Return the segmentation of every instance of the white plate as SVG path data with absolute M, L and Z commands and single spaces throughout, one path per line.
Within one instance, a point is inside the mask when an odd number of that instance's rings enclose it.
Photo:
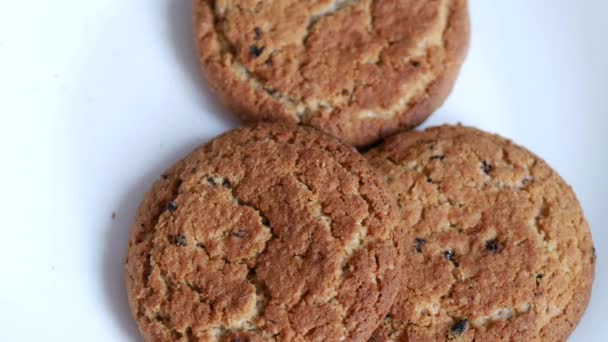
M 198 144 L 238 124 L 234 118 L 217 103 L 200 77 L 193 49 L 190 25 L 190 0 L 42 0 L 16 1 L 0 0 L 0 143 L 2 166 L 0 174 L 1 241 L 0 260 L 0 341 L 136 341 L 138 334 L 127 307 L 122 275 L 122 265 L 128 232 L 137 203 L 160 172 Z M 591 305 L 570 341 L 607 341 L 608 310 L 607 241 L 608 148 L 608 1 L 526 0 L 496 1 L 472 0 L 473 35 L 471 51 L 453 95 L 426 125 L 459 121 L 510 137 L 544 157 L 576 190 L 591 224 L 598 253 L 596 279 Z

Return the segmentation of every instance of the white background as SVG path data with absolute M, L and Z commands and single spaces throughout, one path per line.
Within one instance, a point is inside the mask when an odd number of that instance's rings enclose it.
M 0 341 L 139 341 L 138 335 L 127 308 L 122 269 L 129 226 L 142 195 L 159 174 L 188 151 L 238 123 L 212 98 L 198 70 L 191 37 L 190 0 L 0 0 Z M 470 0 L 473 25 L 472 49 L 452 97 L 425 125 L 459 121 L 508 136 L 546 159 L 576 189 L 592 228 L 598 254 L 595 285 L 591 305 L 570 341 L 607 341 L 608 332 L 608 233 L 605 226 L 608 221 L 608 136 L 608 1 L 511 0 L 505 1 Z

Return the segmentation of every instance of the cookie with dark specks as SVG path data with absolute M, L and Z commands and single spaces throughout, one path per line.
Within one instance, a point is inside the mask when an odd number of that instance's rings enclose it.
M 210 85 L 231 109 L 250 121 L 269 120 L 306 124 L 322 129 L 355 146 L 369 145 L 381 137 L 418 125 L 441 105 L 450 92 L 468 48 L 469 40 L 468 4 L 466 0 L 318 0 L 312 1 L 290 0 L 261 1 L 257 0 L 193 0 L 196 41 L 200 60 Z
M 130 305 L 145 341 L 366 341 L 391 308 L 403 277 L 399 244 L 404 242 L 403 232 L 396 229 L 396 214 L 382 180 L 353 148 L 312 128 L 274 124 L 260 124 L 229 132 L 200 147 L 165 173 L 153 186 L 141 205 L 130 237 L 126 267 L 126 278 Z
M 408 276 L 390 313 L 370 341 L 564 341 L 574 329 L 588 304 L 594 275 L 595 254 L 589 228 L 574 192 L 544 161 L 527 150 L 503 138 L 474 129 L 458 126 L 443 126 L 422 131 L 396 135 L 366 154 L 373 166 L 380 170 L 397 200 L 402 222 L 409 228 L 406 233 L 405 272 Z

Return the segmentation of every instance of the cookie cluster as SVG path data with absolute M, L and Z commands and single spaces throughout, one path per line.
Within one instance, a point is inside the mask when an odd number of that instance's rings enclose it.
M 218 342 L 311 341 L 563 341 L 573 332 L 589 301 L 596 259 L 589 228 L 574 192 L 555 171 L 536 155 L 504 138 L 469 127 L 447 125 L 420 131 L 407 131 L 424 121 L 448 96 L 466 53 L 470 36 L 466 0 L 276 0 L 193 0 L 196 38 L 200 60 L 210 84 L 228 107 L 248 121 L 257 122 L 224 134 L 202 145 L 164 173 L 144 198 L 131 231 L 125 269 L 130 306 L 145 341 L 209 341 Z

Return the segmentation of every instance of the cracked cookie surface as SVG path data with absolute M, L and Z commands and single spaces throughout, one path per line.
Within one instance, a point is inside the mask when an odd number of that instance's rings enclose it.
M 474 129 L 458 126 L 441 126 L 421 132 L 413 132 L 396 135 L 366 154 L 372 165 L 381 171 L 398 204 L 402 221 L 407 227 L 404 271 L 410 276 L 405 280 L 391 312 L 370 341 L 564 341 L 579 321 L 588 303 L 594 275 L 595 254 L 589 228 L 575 194 L 562 178 L 541 159 L 523 148 L 503 138 Z
M 146 341 L 366 341 L 391 307 L 403 277 L 401 261 L 403 231 L 396 229 L 396 213 L 382 180 L 355 150 L 331 137 L 311 128 L 273 124 L 260 124 L 229 132 L 200 147 L 163 174 L 143 200 L 131 232 L 126 265 L 126 277 L 130 306 Z
M 357 146 L 369 145 L 381 137 L 416 126 L 441 105 L 451 90 L 467 51 L 469 39 L 469 20 L 466 0 L 318 0 L 312 1 L 290 0 L 265 1 L 255 0 L 193 0 L 196 39 L 200 61 L 210 84 L 229 106 L 247 120 L 286 121 L 314 126 Z

